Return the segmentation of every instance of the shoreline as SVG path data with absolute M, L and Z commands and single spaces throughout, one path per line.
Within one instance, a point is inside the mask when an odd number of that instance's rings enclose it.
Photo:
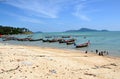
M 34 34 L 33 35 L 32 39 L 50 39 L 50 41 L 53 37 L 58 38 L 55 36 L 59 36 L 57 37 L 62 38 L 61 36 L 66 36 L 70 35 L 72 39 L 73 38 L 76 39 L 76 44 L 80 44 L 84 43 L 89 40 L 91 41 L 91 45 L 87 48 L 80 48 L 80 50 L 92 52 L 95 52 L 96 50 L 100 51 L 98 52 L 105 51 L 109 53 L 109 56 L 120 57 L 119 43 L 120 43 L 118 39 L 119 39 L 119 32 L 94 32 L 96 33 L 90 32 L 85 32 L 83 33 L 79 32 L 75 33 L 71 33 L 71 32 L 67 34 L 63 32 L 59 33 L 60 32 L 56 33 L 48 33 L 40 34 L 42 33 Z M 79 50 L 79 47 L 78 49 L 74 49 L 76 48 L 72 45 L 68 45 L 70 46 L 64 44 L 54 43 L 51 44 L 50 42 L 50 44 L 46 42 L 47 43 L 43 43 L 41 40 L 40 42 L 38 41 L 31 42 L 31 40 L 28 44 L 28 41 L 23 42 L 25 41 L 22 42 L 24 43 L 17 41 L 19 42 L 15 41 L 3 41 L 6 42 L 13 44 L 13 43 L 16 44 L 23 44 L 30 45 L 50 47 L 62 48 L 62 49 L 66 48 L 64 49 L 72 49 Z M 23 39 L 27 37 L 26 35 L 16 35 L 12 37 L 22 38 L 23 38 Z M 50 36 L 50 38 L 45 38 L 48 36 Z M 116 40 L 115 41 L 115 42 L 112 41 Z M 85 39 L 83 38 L 86 37 Z M 31 38 L 31 35 L 30 36 Z
M 4 44 L 4 45 L 8 44 L 9 45 L 20 46 L 31 47 L 42 48 L 51 49 L 64 50 L 75 51 L 79 53 L 85 53 L 85 50 L 79 50 L 76 48 L 77 49 L 64 48 L 54 47 L 50 46 L 52 47 L 48 46 L 41 46 L 29 45 L 17 44 L 5 43 L 6 42 L 2 43 L 0 41 L 0 44 Z M 112 55 L 104 55 L 104 57 L 118 58 L 120 58 L 120 56 Z M 100 55 L 96 54 L 96 52 L 92 50 L 91 51 L 93 52 L 87 51 L 88 53 L 86 54 L 90 54 L 97 55 L 99 56 Z
M 53 48 L 43 47 L 30 46 L 16 45 L 7 44 L 5 45 L 2 43 L 0 43 L 0 66 L 0 79 L 13 79 L 17 78 L 30 79 L 68 79 L 119 79 L 120 75 L 120 58 L 118 57 L 100 56 L 97 55 L 92 53 L 88 53 L 86 54 L 81 51 L 75 50 L 70 50 Z

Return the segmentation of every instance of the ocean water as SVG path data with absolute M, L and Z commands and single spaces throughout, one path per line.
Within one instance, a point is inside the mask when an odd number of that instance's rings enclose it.
M 32 34 L 32 38 L 35 39 L 41 38 L 46 39 L 49 39 L 47 38 L 44 37 L 48 36 L 52 36 L 52 38 L 48 38 L 50 39 L 57 38 L 61 38 L 61 36 L 71 36 L 71 38 L 75 38 L 76 40 L 76 44 L 81 44 L 88 41 L 89 39 L 90 41 L 90 45 L 88 47 L 82 48 L 75 48 L 75 46 L 73 45 L 59 44 L 58 42 L 54 43 L 47 43 L 49 42 L 44 43 L 41 41 L 32 41 L 34 42 L 26 41 L 23 42 L 19 41 L 4 41 L 5 43 L 9 43 L 23 45 L 31 45 L 36 46 L 47 47 L 51 47 L 64 49 L 68 49 L 81 50 L 86 51 L 86 50 L 91 52 L 95 52 L 96 49 L 100 51 L 108 51 L 109 53 L 109 55 L 114 56 L 119 56 L 120 58 L 120 32 L 67 32 L 69 33 L 61 32 L 57 32 L 53 33 L 40 33 Z M 23 38 L 27 37 L 29 35 L 16 35 L 16 37 Z M 67 39 L 69 38 L 64 38 Z

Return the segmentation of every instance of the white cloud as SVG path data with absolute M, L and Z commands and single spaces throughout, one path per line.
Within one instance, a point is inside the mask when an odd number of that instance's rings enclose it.
M 82 20 L 86 21 L 90 21 L 90 18 L 87 17 L 88 15 L 84 13 L 84 10 L 88 3 L 92 2 L 90 1 L 95 1 L 93 0 L 8 0 L 6 3 L 10 5 L 18 8 L 25 11 L 28 15 L 37 16 L 37 17 L 50 18 L 55 18 L 59 17 L 59 15 L 60 13 L 66 11 L 64 10 L 68 9 L 72 11 L 68 12 L 68 14 L 74 13 L 72 14 L 77 17 L 78 17 Z
M 16 14 L 12 13 L 8 12 L 10 13 L 6 12 L 8 13 L 5 13 L 11 16 L 15 17 L 20 20 L 26 22 L 35 23 L 40 24 L 44 24 L 44 22 L 38 19 L 32 18 L 34 17 L 29 17 Z
M 84 15 L 86 14 L 82 12 L 85 12 L 83 10 L 86 6 L 84 4 L 80 4 L 76 6 L 75 9 L 75 13 L 74 11 L 73 15 L 81 19 L 82 20 L 86 21 L 90 21 L 91 19 L 86 15 Z
M 29 13 L 36 14 L 36 16 L 44 17 L 51 18 L 57 18 L 60 12 L 65 9 L 65 7 L 73 6 L 73 7 L 77 4 L 83 2 L 83 0 L 8 0 L 6 3 L 13 6 L 21 9 L 24 10 L 28 11 Z
M 82 2 L 77 4 L 74 8 L 75 12 L 74 10 L 73 15 L 81 19 L 82 20 L 87 21 L 91 21 L 91 17 L 90 19 L 88 15 L 90 13 L 98 12 L 100 10 L 96 9 L 91 8 L 91 10 L 88 6 L 89 4 L 89 7 L 91 3 L 92 4 L 96 2 L 100 1 L 102 0 L 81 0 Z
M 47 1 L 41 0 L 11 0 L 6 3 L 10 5 L 11 5 L 24 10 L 27 10 L 28 12 L 35 13 L 38 15 L 36 16 L 41 16 L 51 18 L 56 18 L 58 13 L 59 13 L 59 6 L 57 6 L 57 5 L 53 3 L 48 0 Z
M 83 20 L 86 21 L 91 21 L 91 19 L 85 15 L 79 14 L 77 15 L 75 16 L 77 16 Z

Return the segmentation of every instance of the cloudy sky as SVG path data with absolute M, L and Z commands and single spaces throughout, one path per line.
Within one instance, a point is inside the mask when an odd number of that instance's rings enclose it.
M 116 30 L 120 30 L 120 0 L 0 0 L 0 25 L 8 25 L 18 27 L 24 27 L 28 28 L 33 31 L 53 32 L 59 32 L 67 30 L 75 29 L 79 29 L 83 27 L 95 29 L 101 29 Z

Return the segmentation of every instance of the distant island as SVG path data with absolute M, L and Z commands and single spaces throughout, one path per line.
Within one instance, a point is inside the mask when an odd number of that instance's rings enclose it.
M 40 31 L 36 31 L 38 32 L 33 32 L 36 33 L 44 33 Z
M 109 30 L 98 30 L 86 28 L 82 28 L 78 30 L 69 30 L 64 32 L 107 32 Z
M 26 28 L 20 28 L 16 27 L 18 28 L 10 26 L 6 26 L 0 25 L 0 34 L 6 35 L 13 34 L 31 34 L 33 32 L 28 29 Z

